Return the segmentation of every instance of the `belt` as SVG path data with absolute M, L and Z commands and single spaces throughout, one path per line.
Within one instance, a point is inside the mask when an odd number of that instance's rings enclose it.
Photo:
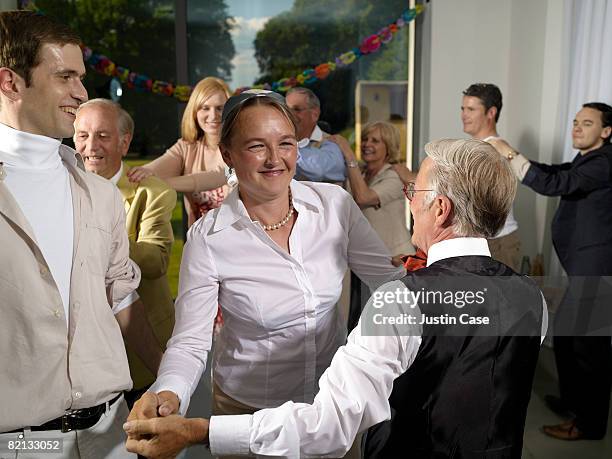
M 115 403 L 123 393 L 119 393 L 117 396 L 107 402 L 102 403 L 96 406 L 88 408 L 73 410 L 67 410 L 64 415 L 49 421 L 39 426 L 34 426 L 28 427 L 32 431 L 39 431 L 60 430 L 63 434 L 75 430 L 87 429 L 95 425 L 106 411 L 106 409 Z M 4 433 L 17 433 L 23 431 L 23 428 Z

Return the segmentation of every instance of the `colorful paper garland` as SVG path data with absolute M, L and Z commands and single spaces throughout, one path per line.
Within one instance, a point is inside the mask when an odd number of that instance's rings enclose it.
M 256 85 L 249 87 L 240 87 L 235 90 L 235 95 L 249 89 L 263 89 L 281 92 L 285 92 L 298 85 L 307 85 L 326 78 L 330 75 L 329 74 L 337 69 L 351 65 L 358 59 L 365 55 L 375 53 L 380 50 L 381 45 L 389 43 L 397 32 L 406 25 L 413 20 L 424 10 L 424 6 L 420 4 L 414 8 L 404 11 L 400 17 L 390 25 L 384 27 L 376 33 L 365 38 L 359 46 L 336 57 L 334 61 L 320 64 L 314 68 L 307 69 L 294 77 L 286 77 L 272 83 L 267 83 Z
M 383 44 L 389 43 L 397 32 L 414 19 L 424 10 L 424 6 L 420 4 L 414 8 L 404 11 L 398 19 L 389 25 L 384 27 L 375 34 L 369 36 L 363 40 L 359 46 L 336 57 L 334 61 L 322 63 L 313 68 L 306 69 L 294 77 L 286 77 L 274 82 L 237 88 L 233 94 L 238 94 L 248 89 L 263 89 L 284 92 L 298 85 L 309 85 L 317 81 L 326 79 L 329 75 L 337 69 L 351 65 L 362 56 L 378 52 Z M 94 53 L 90 48 L 83 46 L 82 49 L 85 62 L 98 72 L 109 76 L 118 78 L 128 88 L 143 92 L 149 92 L 176 98 L 182 102 L 187 102 L 193 88 L 188 85 L 177 85 L 161 80 L 155 80 L 145 75 L 134 72 L 127 68 L 117 65 L 106 56 Z

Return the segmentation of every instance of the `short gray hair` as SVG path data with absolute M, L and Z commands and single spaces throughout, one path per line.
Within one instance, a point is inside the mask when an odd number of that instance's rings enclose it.
M 286 97 L 293 93 L 305 95 L 307 99 L 309 108 L 316 108 L 320 109 L 320 101 L 316 94 L 311 90 L 307 88 L 303 87 L 293 87 L 286 93 Z
M 517 186 L 515 176 L 508 163 L 489 143 L 473 139 L 465 140 L 445 139 L 428 143 L 425 147 L 425 152 L 433 162 L 433 167 L 429 178 L 430 182 L 428 188 L 434 190 L 427 193 L 424 201 L 430 205 L 438 194 L 445 196 L 453 203 L 452 225 L 454 233 L 461 237 L 493 237 L 502 229 L 515 197 Z
M 84 103 L 79 106 L 79 110 L 87 107 L 98 106 L 114 109 L 117 116 L 117 124 L 121 135 L 129 134 L 132 136 L 134 132 L 134 121 L 128 112 L 122 108 L 120 104 L 111 100 L 102 98 L 95 98 Z

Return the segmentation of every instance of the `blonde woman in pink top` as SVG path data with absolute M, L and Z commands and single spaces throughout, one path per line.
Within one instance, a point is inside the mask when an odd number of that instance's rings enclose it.
M 194 88 L 183 115 L 181 126 L 181 138 L 160 157 L 143 166 L 133 168 L 127 173 L 131 181 L 139 181 L 148 176 L 154 175 L 162 179 L 177 191 L 184 193 L 185 206 L 188 217 L 188 227 L 209 210 L 220 206 L 229 191 L 225 175 L 225 165 L 218 146 L 221 128 L 221 113 L 230 93 L 228 86 L 223 80 L 213 77 L 207 77 L 198 82 Z

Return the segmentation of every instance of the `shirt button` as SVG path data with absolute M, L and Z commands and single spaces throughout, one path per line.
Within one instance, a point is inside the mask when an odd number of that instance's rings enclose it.
M 41 276 L 45 277 L 47 276 L 49 272 L 47 268 L 43 266 L 40 266 L 39 273 L 40 271 Z
M 78 399 L 79 398 L 81 398 L 82 394 L 82 393 L 78 391 L 74 393 L 74 397 Z
M 60 318 L 61 316 L 60 310 L 59 309 L 55 309 L 53 312 L 53 313 L 56 318 Z

